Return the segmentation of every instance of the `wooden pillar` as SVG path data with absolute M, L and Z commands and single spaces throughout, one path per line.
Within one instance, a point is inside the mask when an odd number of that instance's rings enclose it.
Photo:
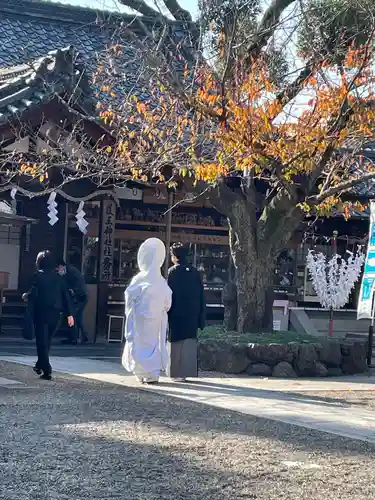
M 64 239 L 63 254 L 63 258 L 67 263 L 68 253 L 68 239 L 69 219 L 69 204 L 67 201 L 65 204 L 65 216 L 64 235 Z
M 114 242 L 116 218 L 116 203 L 112 200 L 104 200 L 101 206 L 102 209 L 100 227 L 101 225 L 100 242 L 100 268 L 99 281 L 108 283 L 112 282 L 113 274 L 113 262 Z
M 166 235 L 165 239 L 166 253 L 166 260 L 165 258 L 163 273 L 165 278 L 167 277 L 168 273 L 170 255 L 171 237 L 172 215 L 172 210 L 174 198 L 173 191 L 169 190 L 168 193 L 168 208 L 166 226 Z
M 112 200 L 102 200 L 101 204 L 99 226 L 99 255 L 97 273 L 97 282 L 98 286 L 97 293 L 97 303 L 96 322 L 95 341 L 99 332 L 105 324 L 106 307 L 108 292 L 108 284 L 113 282 L 113 260 L 116 214 L 116 203 Z

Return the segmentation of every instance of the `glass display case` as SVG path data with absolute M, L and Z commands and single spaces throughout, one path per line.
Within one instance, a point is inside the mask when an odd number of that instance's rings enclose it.
M 84 242 L 83 259 L 82 267 L 85 280 L 87 284 L 96 283 L 98 266 L 99 250 L 99 236 L 85 236 Z
M 216 319 L 221 319 L 224 311 L 222 300 L 222 291 L 228 279 L 229 259 L 230 254 L 229 247 L 225 245 L 208 245 L 196 244 L 194 247 L 194 266 L 200 271 L 205 291 L 208 320 L 211 316 Z
M 140 244 L 140 242 L 136 240 L 115 239 L 114 246 L 113 273 L 113 278 L 127 284 L 138 271 L 137 260 L 137 254 Z
M 188 259 L 188 263 L 195 266 L 200 272 L 204 286 L 206 298 L 206 303 L 209 310 L 208 315 L 222 315 L 223 311 L 222 298 L 222 290 L 228 278 L 229 254 L 229 247 L 224 245 L 191 244 Z M 137 254 L 140 244 L 140 240 L 135 240 L 115 239 L 114 247 L 113 276 L 114 280 L 127 285 L 134 275 L 138 272 L 137 261 Z
M 227 279 L 229 260 L 229 248 L 226 246 L 205 245 L 201 244 L 192 244 L 190 248 L 188 259 L 188 263 L 195 266 L 200 272 L 204 283 L 214 285 L 224 285 Z M 137 254 L 140 244 L 140 240 L 135 240 L 115 239 L 114 248 L 114 253 L 113 276 L 114 278 L 123 282 L 128 282 L 137 272 Z
M 201 273 L 203 283 L 211 285 L 219 285 L 224 286 L 228 279 L 229 255 L 229 247 L 221 245 L 206 245 L 196 244 L 194 247 L 194 260 L 193 262 L 195 266 Z
M 281 287 L 290 287 L 294 286 L 295 282 L 296 274 L 296 249 L 284 249 L 280 254 L 278 258 L 275 272 L 275 276 L 274 285 Z

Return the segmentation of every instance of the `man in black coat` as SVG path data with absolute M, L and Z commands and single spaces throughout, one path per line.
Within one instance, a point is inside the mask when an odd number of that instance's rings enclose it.
M 25 326 L 35 330 L 35 334 L 38 357 L 36 364 L 33 369 L 43 379 L 50 380 L 52 371 L 49 359 L 49 353 L 51 345 L 52 337 L 58 328 L 62 312 L 67 319 L 68 324 L 71 329 L 74 325 L 73 309 L 65 281 L 56 273 L 55 266 L 51 253 L 47 250 L 38 253 L 36 264 L 37 272 L 34 276 L 32 286 L 29 291 L 23 294 L 22 298 L 28 305 L 28 314 L 27 314 L 29 325 L 25 324 Z
M 60 275 L 65 277 L 66 283 L 70 294 L 74 309 L 75 327 L 72 331 L 72 334 L 70 338 L 63 341 L 63 343 L 77 344 L 80 338 L 82 342 L 87 342 L 88 337 L 83 320 L 83 313 L 88 301 L 88 292 L 84 277 L 80 271 L 75 267 L 66 263 L 62 258 L 58 263 L 57 267 L 57 271 Z
M 177 381 L 183 381 L 188 377 L 198 377 L 197 356 L 197 331 L 205 327 L 205 301 L 204 290 L 200 275 L 196 268 L 187 264 L 188 249 L 180 243 L 172 245 L 171 256 L 174 265 L 168 272 L 168 284 L 172 291 L 172 305 L 168 314 L 169 324 L 169 331 L 168 336 L 170 355 L 170 361 L 168 375 Z

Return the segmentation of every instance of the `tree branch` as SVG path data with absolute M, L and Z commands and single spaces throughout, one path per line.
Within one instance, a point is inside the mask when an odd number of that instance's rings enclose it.
M 159 18 L 161 17 L 167 20 L 164 15 L 163 17 L 157 10 L 155 10 L 148 5 L 144 0 L 119 0 L 120 4 L 121 4 L 141 14 L 146 17 L 153 18 Z
M 177 0 L 164 0 L 164 3 L 175 20 L 179 21 L 183 21 L 187 22 L 192 23 L 193 21 L 191 14 L 186 10 L 182 8 Z
M 164 83 L 167 84 L 174 95 L 183 101 L 187 109 L 192 109 L 199 112 L 207 117 L 220 121 L 223 118 L 214 109 L 202 103 L 193 95 L 188 95 L 182 87 L 180 82 L 172 72 L 170 65 L 162 58 L 154 52 L 150 53 L 142 42 L 134 33 L 131 29 L 124 27 L 125 31 L 136 47 L 140 49 L 149 64 L 150 68 L 158 74 L 160 78 L 164 79 Z M 164 72 L 160 71 L 164 68 Z
M 369 172 L 371 173 L 364 174 L 360 177 L 342 182 L 324 191 L 317 195 L 313 196 L 307 198 L 307 202 L 311 205 L 315 205 L 320 203 L 326 199 L 338 193 L 341 193 L 349 191 L 352 188 L 367 181 L 375 178 L 375 172 Z
M 217 209 L 221 214 L 227 215 L 228 209 L 232 205 L 237 201 L 237 197 L 235 193 L 226 185 L 224 178 L 220 178 L 217 183 L 214 190 L 213 188 L 210 195 L 210 201 L 213 207 Z
M 297 78 L 291 83 L 283 90 L 277 94 L 276 99 L 283 107 L 295 98 L 299 93 L 301 91 L 304 84 L 312 74 L 314 65 L 312 61 L 309 61 L 306 65 L 300 72 Z
M 327 164 L 331 158 L 333 153 L 335 149 L 332 144 L 329 144 L 321 156 L 319 162 L 311 174 L 310 180 L 307 187 L 307 193 L 309 193 L 316 188 L 317 181 L 322 174 Z
M 285 9 L 295 2 L 295 0 L 272 0 L 271 4 L 264 14 L 262 19 L 259 24 L 255 38 L 249 49 L 249 56 L 252 57 L 257 56 L 266 45 L 274 33 L 279 24 L 281 16 Z
M 288 241 L 289 235 L 289 227 L 295 228 L 296 223 L 298 222 L 302 212 L 296 205 L 297 201 L 297 197 L 296 193 L 290 193 L 285 190 L 280 190 L 264 208 L 262 213 L 257 223 L 258 227 L 259 249 L 262 252 L 262 244 L 269 246 L 273 246 L 280 249 L 280 242 Z

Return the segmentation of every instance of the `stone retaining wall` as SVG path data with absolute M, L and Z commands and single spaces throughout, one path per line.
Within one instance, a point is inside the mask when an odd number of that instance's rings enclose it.
M 314 344 L 304 343 L 274 344 L 234 344 L 226 341 L 206 340 L 199 343 L 199 361 L 200 369 L 204 371 L 215 371 L 232 374 L 246 373 L 253 376 L 292 378 L 301 376 L 312 377 L 338 376 L 346 374 L 353 374 L 366 372 L 368 368 L 366 361 L 367 343 L 329 340 Z

